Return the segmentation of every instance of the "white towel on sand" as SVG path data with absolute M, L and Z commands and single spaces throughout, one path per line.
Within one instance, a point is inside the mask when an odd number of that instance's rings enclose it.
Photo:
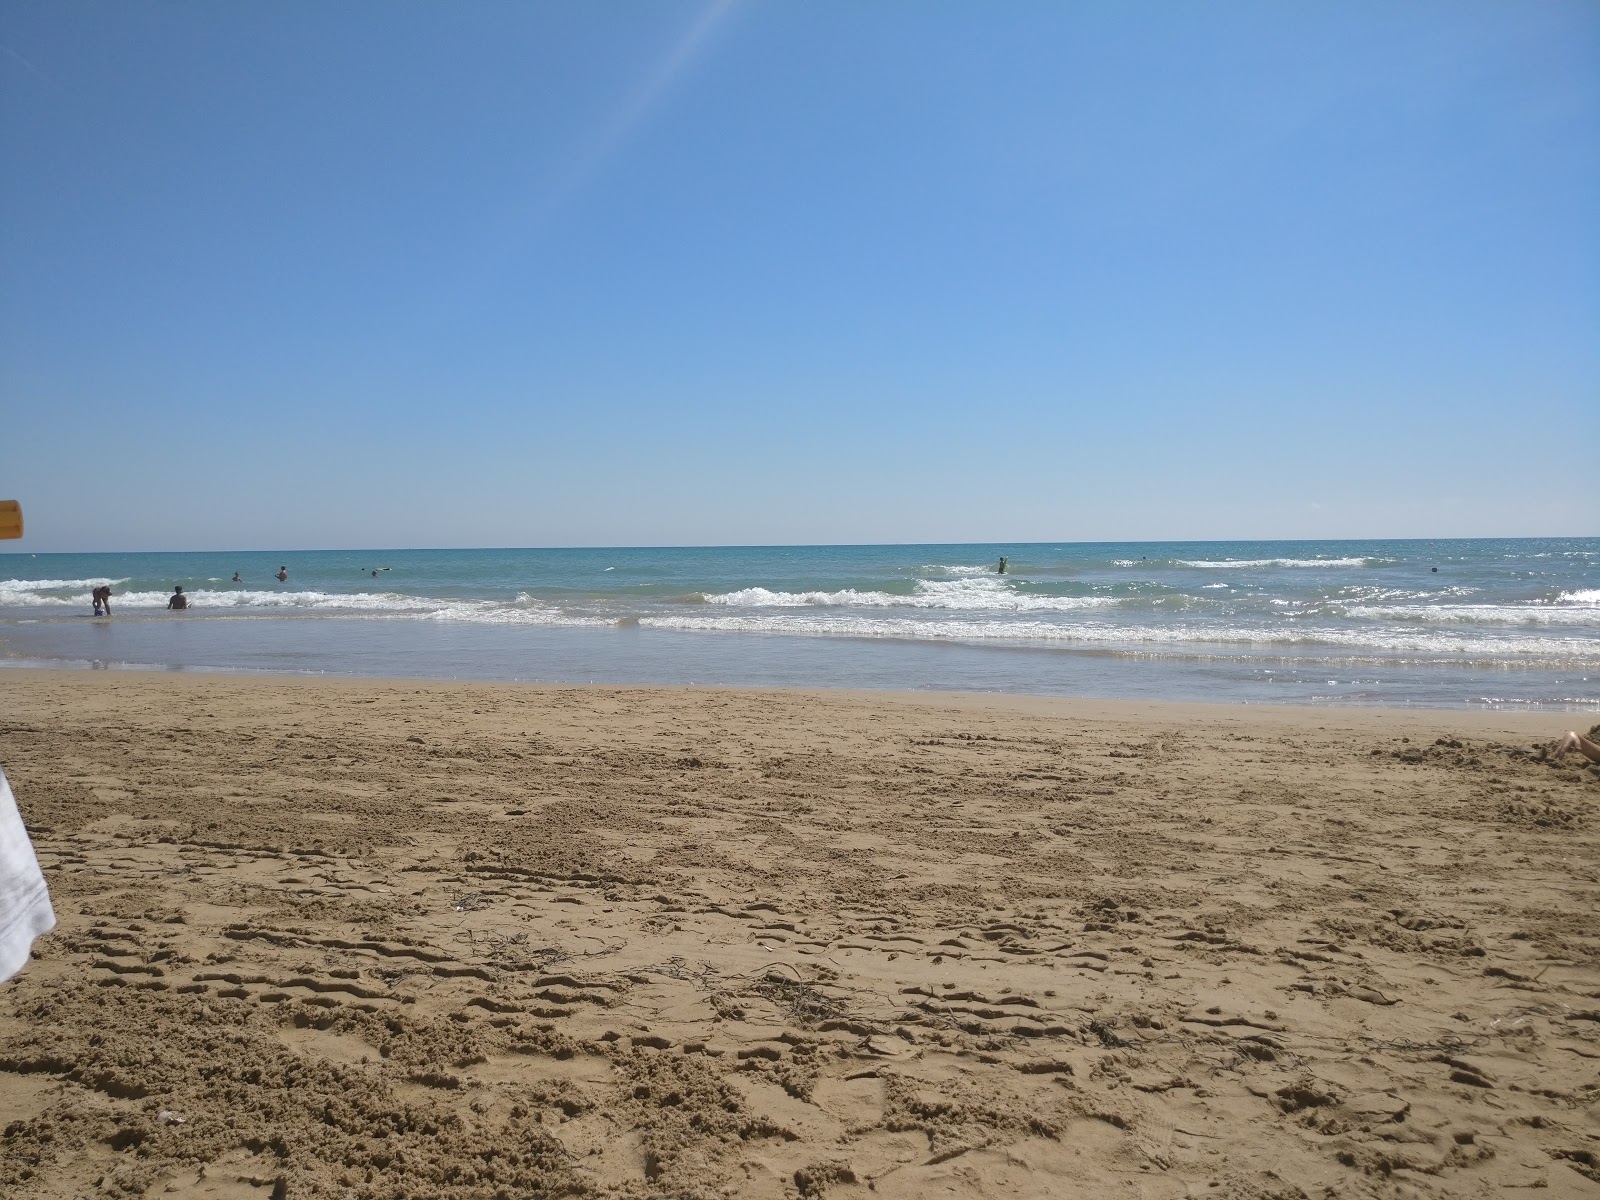
M 45 882 L 8 782 L 0 769 L 0 982 L 18 973 L 27 962 L 33 940 L 54 928 L 55 919 Z

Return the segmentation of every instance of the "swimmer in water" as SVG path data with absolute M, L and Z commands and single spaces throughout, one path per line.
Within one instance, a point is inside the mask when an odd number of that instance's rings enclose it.
M 281 565 L 279 570 L 276 575 L 279 582 L 285 582 L 288 577 L 288 573 L 286 567 Z

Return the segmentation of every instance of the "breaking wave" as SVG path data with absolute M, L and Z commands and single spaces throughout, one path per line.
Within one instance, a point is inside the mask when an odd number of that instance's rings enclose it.
M 88 603 L 93 588 L 103 585 L 116 585 L 126 582 L 124 578 L 86 578 L 80 579 L 0 580 L 0 606 L 46 606 Z
M 1173 560 L 1176 566 L 1205 569 L 1256 568 L 1274 567 L 1287 568 L 1318 568 L 1331 567 L 1346 568 L 1387 565 L 1394 563 L 1395 559 L 1379 558 L 1348 557 L 1325 559 L 1276 558 L 1266 559 L 1197 560 Z
M 910 594 L 852 589 L 796 592 L 774 591 L 760 586 L 701 597 L 706 603 L 735 608 L 786 608 L 831 607 L 948 609 L 1006 611 L 1067 612 L 1120 604 L 1119 598 L 1096 596 L 1055 596 L 1031 595 L 1014 591 L 997 577 L 981 578 L 972 577 L 947 581 L 919 580 Z
M 1600 617 L 1593 611 L 1578 607 L 1563 607 L 1555 605 L 1354 605 L 1337 610 L 1343 616 L 1406 623 L 1470 624 L 1510 626 L 1594 626 Z
M 1473 661 L 1534 658 L 1600 666 L 1600 644 L 1588 639 L 1548 636 L 1485 637 L 1430 630 L 1352 630 L 1327 627 L 1290 627 L 1232 626 L 1195 623 L 1136 625 L 1089 620 L 1071 622 L 929 619 L 809 614 L 749 614 L 720 616 L 680 615 L 642 617 L 643 627 L 708 632 L 732 632 L 949 641 L 1002 641 L 1130 647 L 1326 647 L 1385 656 L 1408 653 L 1465 657 Z

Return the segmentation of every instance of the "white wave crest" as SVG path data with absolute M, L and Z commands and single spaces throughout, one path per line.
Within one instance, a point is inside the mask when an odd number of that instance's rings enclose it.
M 88 604 L 92 589 L 99 586 L 121 584 L 126 580 L 110 578 L 89 578 L 81 579 L 0 580 L 0 606 L 42 606 Z M 63 592 L 71 593 L 67 595 L 53 594 Z
M 1425 590 L 1379 587 L 1367 585 L 1345 585 L 1332 595 L 1331 601 L 1336 603 L 1416 601 L 1439 602 L 1442 598 L 1474 595 L 1482 589 L 1468 586 L 1455 586 Z M 1316 603 L 1316 599 L 1307 597 L 1305 603 Z
M 504 602 L 488 599 L 455 600 L 393 593 L 332 593 L 317 591 L 295 591 L 199 588 L 185 591 L 191 607 L 212 610 L 241 610 L 350 612 L 428 617 L 441 611 L 487 613 L 505 607 Z M 90 607 L 91 597 L 89 590 L 66 596 L 31 593 L 8 594 L 0 584 L 0 605 L 30 606 L 34 605 Z M 171 591 L 138 590 L 113 593 L 113 610 L 166 608 Z
M 1595 612 L 1581 607 L 1560 607 L 1553 605 L 1353 605 L 1340 610 L 1345 616 L 1412 624 L 1472 624 L 1514 626 L 1583 626 L 1596 624 Z
M 1180 623 L 1157 626 L 1138 626 L 1085 620 L 1066 625 L 1042 620 L 999 621 L 811 614 L 764 613 L 717 616 L 682 614 L 640 617 L 640 625 L 650 628 L 703 632 L 727 632 L 974 642 L 1012 641 L 1050 644 L 1161 648 L 1221 646 L 1239 648 L 1337 647 L 1344 650 L 1386 656 L 1407 653 L 1466 656 L 1473 660 L 1552 660 L 1586 666 L 1600 666 L 1600 645 L 1585 638 L 1514 636 L 1490 637 L 1424 629 L 1355 630 L 1301 626 L 1277 628 Z
M 1308 568 L 1331 567 L 1347 568 L 1394 563 L 1393 559 L 1348 557 L 1332 559 L 1307 559 L 1283 558 L 1244 560 L 1174 560 L 1177 566 L 1206 569 L 1249 568 L 1279 567 L 1286 568 Z
M 290 616 L 298 614 L 340 617 L 453 621 L 486 624 L 600 626 L 614 624 L 614 618 L 565 613 L 521 592 L 512 603 L 488 598 L 443 598 L 388 592 L 331 593 L 312 590 L 198 589 L 186 590 L 190 611 Z M 113 611 L 164 609 L 171 597 L 171 591 L 137 590 L 113 595 Z M 0 604 L 71 606 L 90 608 L 90 592 L 67 598 L 30 596 L 19 600 L 6 599 L 0 592 Z
M 703 596 L 706 603 L 735 608 L 793 608 L 822 607 L 953 609 L 963 610 L 1063 612 L 1110 606 L 1120 602 L 1114 597 L 1071 597 L 1031 595 L 1014 591 L 997 576 L 971 577 L 943 581 L 919 580 L 911 594 L 845 589 L 837 591 L 782 592 L 759 587 Z
M 796 592 L 775 591 L 757 586 L 726 593 L 703 595 L 705 603 L 734 607 L 868 606 L 888 607 L 900 602 L 909 602 L 910 597 L 896 596 L 880 591 L 863 591 L 848 589 L 831 592 L 818 591 Z
M 0 585 L 0 606 L 28 607 L 77 605 L 88 602 L 89 593 L 85 592 L 81 601 L 77 598 L 61 597 L 38 593 L 23 589 L 15 589 Z
M 1560 604 L 1581 605 L 1595 607 L 1600 607 L 1600 589 L 1581 589 L 1576 591 L 1565 592 L 1558 596 L 1556 603 Z
M 44 579 L 38 580 L 16 579 L 0 580 L 0 588 L 16 587 L 45 590 L 91 588 L 102 585 L 124 583 L 126 579 L 101 577 L 77 579 Z
M 458 604 L 493 607 L 496 601 L 454 601 L 404 595 L 399 593 L 330 593 L 318 591 L 288 591 L 197 589 L 185 591 L 192 606 L 207 608 L 301 610 L 355 610 L 406 613 L 425 613 L 442 606 Z M 112 604 L 132 608 L 165 606 L 171 595 L 171 591 L 137 591 L 114 595 Z

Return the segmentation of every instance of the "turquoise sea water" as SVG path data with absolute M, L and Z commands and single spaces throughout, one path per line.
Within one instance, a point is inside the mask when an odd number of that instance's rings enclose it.
M 408 677 L 927 688 L 1269 702 L 1519 706 L 1600 710 L 1600 538 L 1483 540 L 602 549 L 532 549 L 31 555 L 0 555 L 0 662 L 125 667 L 284 671 Z M 100 581 L 115 591 L 111 620 L 91 620 L 89 592 Z M 183 584 L 194 606 L 182 615 L 163 608 L 174 584 Z

